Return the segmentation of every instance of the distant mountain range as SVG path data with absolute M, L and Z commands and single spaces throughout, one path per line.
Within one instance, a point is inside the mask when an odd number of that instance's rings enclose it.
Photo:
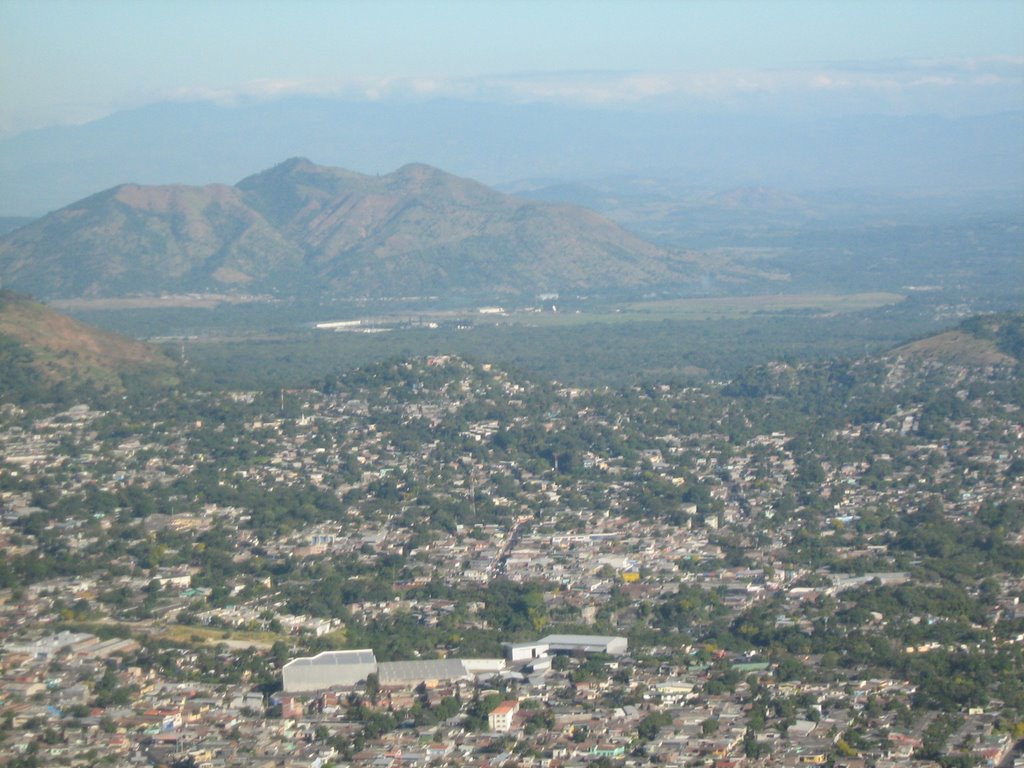
M 370 176 L 293 159 L 230 186 L 216 184 L 199 187 L 122 185 L 88 197 L 0 237 L 0 274 L 6 287 L 47 298 L 110 297 L 167 292 L 239 292 L 291 296 L 320 292 L 338 296 L 504 295 L 679 284 L 698 276 L 695 257 L 653 246 L 592 211 L 569 205 L 519 199 L 422 164 L 411 164 L 385 176 Z
M 46 128 L 0 139 L 0 215 L 43 215 L 93 192 L 127 181 L 145 184 L 233 182 L 254 171 L 296 154 L 372 175 L 418 160 L 497 187 L 537 177 L 561 183 L 622 175 L 668 179 L 706 190 L 769 186 L 811 197 L 823 190 L 865 189 L 932 196 L 976 190 L 1020 190 L 1024 161 L 1024 113 L 1016 102 L 1016 112 L 950 118 L 940 114 L 891 116 L 827 110 L 817 117 L 797 111 L 708 111 L 684 107 L 651 109 L 528 103 L 494 103 L 453 99 L 353 100 L 327 96 L 298 95 L 272 99 L 242 99 L 229 103 L 164 101 L 83 124 Z

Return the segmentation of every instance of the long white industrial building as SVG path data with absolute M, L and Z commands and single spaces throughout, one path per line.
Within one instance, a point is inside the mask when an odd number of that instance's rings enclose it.
M 506 659 L 427 659 L 378 663 L 372 649 L 321 652 L 317 656 L 293 659 L 283 667 L 283 690 L 287 693 L 309 692 L 356 686 L 364 682 L 371 673 L 378 675 L 380 685 L 386 687 L 414 686 L 420 683 L 439 683 L 488 677 L 505 672 L 506 664 L 547 657 L 553 653 L 602 653 L 614 656 L 626 654 L 628 642 L 626 637 L 589 635 L 550 635 L 532 643 L 504 643 Z
M 371 649 L 321 652 L 318 656 L 297 658 L 287 663 L 283 669 L 283 690 L 287 693 L 306 692 L 356 686 L 364 682 L 370 674 L 377 674 L 381 687 L 410 687 L 423 682 L 432 684 L 494 676 L 505 667 L 502 659 L 427 659 L 378 663 Z

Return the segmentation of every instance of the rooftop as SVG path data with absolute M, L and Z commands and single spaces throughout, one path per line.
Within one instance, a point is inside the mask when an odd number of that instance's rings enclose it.
M 285 667 L 315 666 L 336 665 L 377 664 L 373 649 L 360 649 L 358 650 L 328 651 L 322 652 L 313 657 L 301 657 L 288 662 Z
M 462 661 L 458 659 L 437 659 L 435 660 L 418 660 L 387 662 L 381 663 L 378 668 L 379 679 L 382 685 L 432 680 L 448 680 L 468 677 L 469 673 Z

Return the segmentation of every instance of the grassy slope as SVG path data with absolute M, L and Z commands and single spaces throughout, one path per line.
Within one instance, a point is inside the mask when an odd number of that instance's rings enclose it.
M 893 353 L 913 357 L 938 359 L 949 363 L 967 365 L 1012 365 L 1016 362 L 1014 358 L 998 350 L 996 343 L 992 340 L 979 338 L 962 330 L 954 330 L 916 341 L 899 347 Z
M 165 355 L 143 343 L 87 326 L 35 302 L 7 294 L 0 297 L 0 334 L 16 341 L 32 354 L 32 367 L 50 384 L 61 380 L 86 382 L 104 389 L 120 390 L 123 386 L 123 376 L 143 372 L 168 384 L 174 379 L 174 365 Z

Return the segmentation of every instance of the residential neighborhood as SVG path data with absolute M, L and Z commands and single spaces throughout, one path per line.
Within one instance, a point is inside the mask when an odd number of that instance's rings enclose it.
M 128 404 L 121 412 L 84 403 L 65 408 L 3 406 L 0 422 L 3 576 L 0 594 L 0 752 L 10 765 L 323 766 L 507 765 L 932 766 L 954 757 L 973 765 L 1011 765 L 1024 732 L 1024 557 L 1024 424 L 1005 372 L 896 361 L 851 367 L 849 398 L 815 413 L 801 390 L 747 394 L 738 385 L 637 387 L 623 392 L 541 384 L 453 356 L 380 364 L 302 391 L 191 393 L 176 403 Z M 820 367 L 762 371 L 767 380 L 821 378 Z M 952 383 L 939 406 L 913 383 L 940 377 Z M 339 676 L 322 674 L 351 656 L 364 660 Z

